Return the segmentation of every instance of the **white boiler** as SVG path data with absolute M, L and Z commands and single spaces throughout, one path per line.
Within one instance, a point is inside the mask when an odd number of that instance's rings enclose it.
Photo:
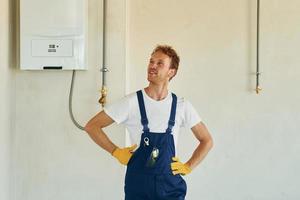
M 86 57 L 87 31 L 87 15 L 87 0 L 20 0 L 20 66 L 22 70 L 32 70 L 55 69 L 69 70 L 73 69 L 82 70 L 87 69 Z

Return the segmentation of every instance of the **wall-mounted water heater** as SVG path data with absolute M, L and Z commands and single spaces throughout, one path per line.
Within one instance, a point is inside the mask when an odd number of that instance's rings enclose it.
M 64 69 L 62 70 L 76 69 L 81 70 L 87 68 L 86 62 L 87 24 L 87 0 L 20 0 L 20 66 L 22 70 Z

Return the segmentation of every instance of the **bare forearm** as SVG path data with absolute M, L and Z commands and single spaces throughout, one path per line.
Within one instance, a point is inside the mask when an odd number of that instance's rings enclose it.
M 209 151 L 212 147 L 212 142 L 210 139 L 209 141 L 205 141 L 201 142 L 200 143 L 193 153 L 191 158 L 187 161 L 187 165 L 192 169 L 193 169 L 205 158 Z
M 112 153 L 117 147 L 107 136 L 102 129 L 103 128 L 99 128 L 95 127 L 87 130 L 86 131 L 96 144 L 97 144 L 105 150 L 110 153 Z

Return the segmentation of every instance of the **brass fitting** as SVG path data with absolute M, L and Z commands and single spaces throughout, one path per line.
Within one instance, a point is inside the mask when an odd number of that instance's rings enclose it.
M 105 86 L 102 86 L 101 93 L 101 97 L 98 102 L 102 105 L 103 108 L 106 103 L 107 89 Z
M 256 88 L 256 93 L 259 94 L 259 93 L 262 89 L 262 87 L 261 89 L 258 85 Z

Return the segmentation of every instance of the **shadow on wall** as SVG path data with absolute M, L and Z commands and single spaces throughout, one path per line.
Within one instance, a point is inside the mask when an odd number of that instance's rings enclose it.
M 21 0 L 9 0 L 9 25 L 10 23 L 9 32 L 10 32 L 9 37 L 9 43 L 10 43 L 8 51 L 9 53 L 9 58 L 10 68 L 14 69 L 18 69 L 19 63 L 19 53 L 18 49 L 19 45 L 19 1 Z

